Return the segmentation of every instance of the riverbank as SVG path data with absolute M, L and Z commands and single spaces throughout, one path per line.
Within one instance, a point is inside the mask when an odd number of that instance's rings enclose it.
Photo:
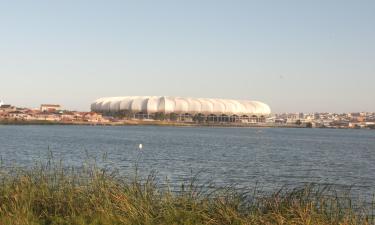
M 218 188 L 208 191 L 203 187 L 196 186 L 193 179 L 181 185 L 179 191 L 172 191 L 165 185 L 160 185 L 152 174 L 143 180 L 135 175 L 130 178 L 118 176 L 94 165 L 86 165 L 80 169 L 65 168 L 62 164 L 49 162 L 43 165 L 39 165 L 32 169 L 1 170 L 0 195 L 0 224 L 6 225 L 41 224 L 250 224 L 294 224 L 298 225 L 311 224 L 317 225 L 342 224 L 372 224 L 373 218 L 365 208 L 357 208 L 349 197 L 340 198 L 338 193 L 328 187 L 321 187 L 310 185 L 292 190 L 283 190 L 265 195 L 259 195 L 256 190 L 247 191 L 228 188 Z
M 243 123 L 205 123 L 183 122 L 166 121 L 146 120 L 126 120 L 115 122 L 96 122 L 74 121 L 59 121 L 37 120 L 0 120 L 0 125 L 75 125 L 98 126 L 137 126 L 141 125 L 162 126 L 188 127 L 230 127 L 267 128 L 307 128 L 303 125 L 289 124 L 279 124 L 259 123 L 255 124 Z
M 360 128 L 337 127 L 307 127 L 306 125 L 286 124 L 281 124 L 259 123 L 255 124 L 241 123 L 204 123 L 182 122 L 164 121 L 142 120 L 127 120 L 116 122 L 96 122 L 74 121 L 58 121 L 36 120 L 0 120 L 0 125 L 71 125 L 94 126 L 159 126 L 182 127 L 220 127 L 235 128 L 233 127 L 242 128 L 289 128 L 328 129 L 358 129 Z M 374 130 L 375 127 L 370 127 L 368 128 L 362 128 L 360 129 Z

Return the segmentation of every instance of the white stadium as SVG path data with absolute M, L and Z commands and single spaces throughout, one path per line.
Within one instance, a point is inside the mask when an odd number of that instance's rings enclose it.
M 191 121 L 196 120 L 197 117 L 203 120 L 217 122 L 260 122 L 264 121 L 266 117 L 270 115 L 271 111 L 269 106 L 264 103 L 257 101 L 208 98 L 194 98 L 178 97 L 156 96 L 127 96 L 125 97 L 111 97 L 101 98 L 92 103 L 91 108 L 92 112 L 98 112 L 109 115 L 121 115 L 139 119 L 156 119 L 160 118 L 160 115 L 173 115 L 174 120 L 185 121 Z

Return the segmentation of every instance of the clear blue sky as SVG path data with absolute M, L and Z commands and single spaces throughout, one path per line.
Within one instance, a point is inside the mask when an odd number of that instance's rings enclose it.
M 69 109 L 88 110 L 91 102 L 97 98 L 105 96 L 154 95 L 213 97 L 260 100 L 269 104 L 274 112 L 297 111 L 311 112 L 320 111 L 375 111 L 375 0 L 339 0 L 251 1 L 221 0 L 119 1 L 70 0 L 58 1 L 19 0 L 0 1 L 0 99 L 19 106 L 36 107 L 41 103 L 59 103 Z

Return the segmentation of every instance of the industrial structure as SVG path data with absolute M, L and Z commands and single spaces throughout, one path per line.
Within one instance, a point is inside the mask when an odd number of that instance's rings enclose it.
M 249 123 L 264 122 L 266 117 L 270 115 L 271 111 L 269 106 L 264 103 L 256 101 L 242 100 L 219 99 L 213 98 L 194 98 L 178 97 L 156 96 L 129 96 L 125 97 L 113 97 L 101 98 L 95 101 L 91 106 L 92 111 L 114 116 L 120 116 L 139 119 L 153 119 L 160 120 L 165 119 L 190 122 L 192 121 L 225 122 L 238 122 Z

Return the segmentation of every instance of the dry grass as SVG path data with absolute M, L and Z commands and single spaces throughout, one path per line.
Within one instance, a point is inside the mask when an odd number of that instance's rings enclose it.
M 180 191 L 174 192 L 157 186 L 153 175 L 144 180 L 134 179 L 126 179 L 115 176 L 93 166 L 76 169 L 66 169 L 60 164 L 47 163 L 28 170 L 14 170 L 1 173 L 0 194 L 0 225 L 52 224 L 177 224 L 289 224 L 308 224 L 315 225 L 340 224 L 345 225 L 354 224 L 370 224 L 370 218 L 364 210 L 355 209 L 349 198 L 338 198 L 327 188 L 323 188 L 310 185 L 303 188 L 287 191 L 281 191 L 265 197 L 257 197 L 250 193 L 240 192 L 229 189 L 218 189 L 212 192 L 205 192 L 192 183 L 182 186 Z

